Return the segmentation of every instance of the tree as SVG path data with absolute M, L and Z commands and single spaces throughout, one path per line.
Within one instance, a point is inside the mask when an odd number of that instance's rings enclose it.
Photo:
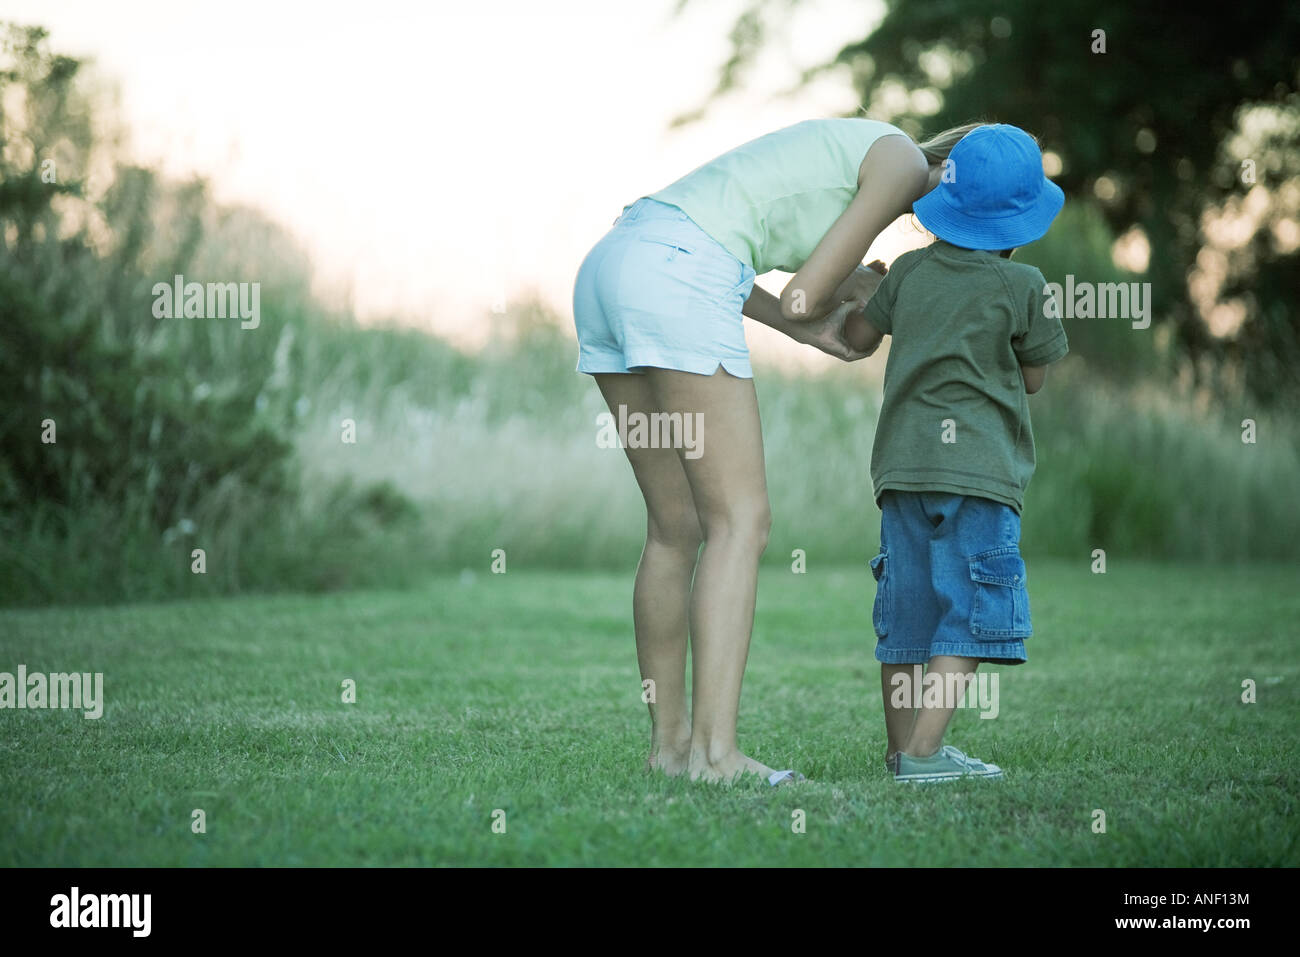
M 1024 0 L 940 0 L 918 3 L 887 0 L 885 17 L 868 36 L 846 43 L 832 60 L 809 71 L 805 81 L 826 70 L 847 69 L 867 113 L 918 135 L 977 119 L 1012 123 L 1034 132 L 1061 163 L 1057 180 L 1072 201 L 1097 203 L 1115 235 L 1140 235 L 1150 246 L 1148 272 L 1160 321 L 1171 324 L 1176 353 L 1187 356 L 1197 381 L 1224 385 L 1240 370 L 1250 391 L 1262 399 L 1296 394 L 1295 370 L 1300 363 L 1300 319 L 1294 305 L 1300 292 L 1300 112 L 1300 6 L 1131 4 L 1123 0 L 1061 0 L 1048 4 Z M 736 20 L 715 97 L 740 83 L 782 16 L 799 5 L 798 0 L 754 0 Z
M 158 279 L 187 271 L 202 237 L 202 214 L 209 204 L 202 183 L 171 185 L 149 170 L 99 155 L 93 132 L 94 103 L 77 84 L 79 61 L 51 52 L 44 29 L 0 24 L 0 237 L 0 570 L 0 592 L 51 591 L 40 568 L 19 567 L 23 556 L 7 550 L 10 542 L 51 529 L 60 537 L 88 514 L 108 516 L 97 546 L 121 549 L 132 534 L 154 542 L 183 516 L 194 515 L 210 490 L 224 483 L 281 506 L 292 494 L 291 445 L 268 417 L 253 415 L 259 391 L 271 368 L 273 343 L 246 351 L 237 379 L 218 380 L 205 345 L 210 336 L 200 324 L 162 323 L 153 315 L 151 288 Z M 111 184 L 99 195 L 87 196 L 85 171 L 101 159 L 111 162 Z

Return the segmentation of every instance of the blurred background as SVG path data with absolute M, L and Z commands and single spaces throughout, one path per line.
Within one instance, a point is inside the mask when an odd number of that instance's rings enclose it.
M 810 0 L 409 4 L 377 0 L 354 12 L 268 3 L 0 2 L 0 603 L 71 604 L 222 593 L 413 585 L 440 571 L 486 574 L 494 549 L 505 549 L 511 568 L 633 568 L 642 542 L 644 511 L 622 453 L 595 446 L 600 396 L 576 365 L 569 297 L 578 264 L 623 207 L 738 143 L 811 116 L 864 115 L 896 123 L 917 138 L 974 119 L 1018 124 L 1041 138 L 1046 169 L 1067 192 L 1067 206 L 1048 237 L 1016 254 L 1054 281 L 1151 283 L 1151 328 L 1120 319 L 1065 319 L 1073 351 L 1031 403 L 1040 465 L 1027 495 L 1025 552 L 1086 558 L 1091 551 L 1195 563 L 1300 559 L 1300 385 L 1300 150 L 1300 7 L 1160 10 L 1117 2 L 857 2 Z M 766 563 L 785 564 L 798 547 L 816 564 L 865 563 L 879 527 L 867 471 L 885 356 L 846 366 L 750 324 L 775 521 Z M 190 282 L 260 282 L 261 321 L 155 318 L 153 286 L 180 273 Z M 904 218 L 871 251 L 887 261 L 926 238 Z M 206 575 L 191 574 L 194 548 L 206 551 Z M 787 277 L 769 273 L 759 284 L 778 292 Z M 356 443 L 341 440 L 346 419 L 356 422 Z

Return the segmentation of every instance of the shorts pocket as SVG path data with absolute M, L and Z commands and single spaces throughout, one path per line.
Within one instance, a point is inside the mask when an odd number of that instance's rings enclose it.
M 970 575 L 974 585 L 970 622 L 971 631 L 974 636 L 987 639 L 1017 639 L 1030 637 L 1032 633 L 1025 566 L 1017 545 L 1010 545 L 989 550 L 969 557 Z
M 887 636 L 892 615 L 891 598 L 891 582 L 887 548 L 883 543 L 880 547 L 880 553 L 870 561 L 870 567 L 876 582 L 876 593 L 873 609 L 873 625 L 876 635 L 881 638 Z
M 641 241 L 667 247 L 667 261 L 672 261 L 679 252 L 689 255 L 694 254 L 695 250 L 694 245 L 669 236 L 643 233 L 636 237 Z

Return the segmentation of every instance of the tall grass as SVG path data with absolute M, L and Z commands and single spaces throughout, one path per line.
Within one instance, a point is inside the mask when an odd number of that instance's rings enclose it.
M 534 305 L 515 306 L 523 330 L 486 354 L 468 355 L 429 335 L 401 328 L 365 328 L 301 304 L 267 318 L 257 332 L 207 326 L 176 333 L 201 342 L 206 357 L 193 387 L 209 393 L 257 378 L 252 418 L 266 419 L 291 446 L 292 496 L 280 499 L 235 476 L 195 490 L 191 508 L 162 530 L 120 520 L 136 508 L 88 501 L 64 507 L 48 503 L 8 516 L 1 552 L 5 601 L 22 603 L 179 596 L 218 591 L 333 589 L 370 584 L 412 584 L 436 568 L 487 570 L 494 549 L 505 549 L 508 567 L 632 567 L 640 551 L 645 513 L 623 453 L 596 446 L 596 415 L 605 409 L 591 380 L 574 372 L 575 346 L 559 322 Z M 1239 409 L 1197 406 L 1153 385 L 1119 387 L 1094 377 L 1083 362 L 1067 359 L 1031 401 L 1039 464 L 1025 501 L 1024 552 L 1086 558 L 1095 547 L 1115 556 L 1220 561 L 1300 558 L 1300 516 L 1290 495 L 1300 483 L 1295 424 L 1256 413 L 1258 442 L 1243 444 Z M 797 547 L 816 563 L 860 562 L 872 553 L 878 525 L 868 469 L 880 387 L 860 366 L 817 377 L 759 368 L 757 378 L 774 526 L 766 562 L 785 563 Z M 207 576 L 190 573 L 192 547 L 207 549 Z M 345 419 L 355 422 L 356 444 L 342 441 Z M 269 356 L 252 355 L 254 339 Z
M 255 396 L 249 415 L 292 445 L 289 496 L 271 494 L 235 474 L 196 491 L 189 509 L 162 529 L 121 520 L 138 508 L 88 501 L 7 515 L 0 561 L 5 602 L 22 604 L 175 597 L 215 592 L 336 589 L 378 584 L 413 585 L 438 568 L 488 571 L 494 549 L 505 549 L 508 567 L 632 568 L 645 531 L 643 505 L 622 452 L 596 446 L 596 416 L 605 409 L 592 381 L 574 371 L 576 347 L 561 318 L 534 304 L 514 304 L 491 351 L 470 355 L 427 333 L 392 327 L 362 327 L 299 296 L 267 297 L 262 329 L 245 331 L 195 320 L 134 344 L 177 355 L 190 396 L 239 388 Z M 1109 555 L 1214 562 L 1300 558 L 1300 515 L 1288 493 L 1300 485 L 1300 458 L 1294 423 L 1256 413 L 1258 444 L 1241 443 L 1240 410 L 1177 399 L 1170 384 L 1118 386 L 1095 376 L 1083 361 L 1066 359 L 1031 401 L 1039 464 L 1026 498 L 1023 547 L 1027 555 L 1065 555 L 1086 561 L 1095 547 Z M 766 563 L 789 563 L 794 548 L 821 564 L 865 561 L 875 548 L 878 519 L 870 483 L 870 453 L 880 395 L 877 375 L 860 363 L 815 376 L 761 368 L 756 372 L 774 524 Z M 206 549 L 207 575 L 191 574 L 190 550 Z M 355 422 L 356 444 L 343 442 L 344 419 Z
M 360 331 L 350 362 L 379 364 L 402 343 L 407 372 L 365 376 L 386 386 L 366 392 L 348 376 L 321 372 L 328 388 L 315 394 L 322 414 L 296 443 L 306 474 L 323 483 L 349 476 L 364 482 L 386 482 L 421 508 L 428 532 L 418 559 L 433 564 L 486 569 L 493 549 L 505 548 L 510 562 L 557 567 L 628 566 L 636 560 L 643 535 L 644 510 L 623 453 L 596 446 L 597 415 L 605 409 L 592 382 L 573 371 L 576 349 L 558 317 L 547 318 L 538 306 L 521 306 L 523 334 L 463 363 L 457 387 L 438 392 L 411 357 L 427 355 L 430 373 L 448 362 L 443 345 L 391 330 Z M 1210 561 L 1295 558 L 1300 554 L 1300 515 L 1282 490 L 1296 487 L 1300 468 L 1294 424 L 1265 416 L 1258 420 L 1258 443 L 1243 444 L 1238 411 L 1177 400 L 1168 385 L 1119 385 L 1094 377 L 1082 361 L 1068 360 L 1050 373 L 1048 388 L 1031 400 L 1039 465 L 1027 495 L 1024 528 L 1025 552 L 1087 558 L 1095 547 L 1120 556 Z M 876 377 L 857 365 L 814 377 L 759 368 L 757 378 L 774 526 L 766 561 L 787 563 L 794 548 L 804 549 L 810 561 L 833 563 L 864 561 L 875 544 L 878 518 L 869 477 L 870 453 L 880 395 Z M 359 447 L 340 447 L 337 422 L 345 414 L 358 415 L 367 436 Z

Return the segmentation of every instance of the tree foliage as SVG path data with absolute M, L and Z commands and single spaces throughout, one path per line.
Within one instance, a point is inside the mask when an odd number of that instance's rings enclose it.
M 925 3 L 887 0 L 885 17 L 867 37 L 848 39 L 830 62 L 816 65 L 806 76 L 846 69 L 867 114 L 920 135 L 976 119 L 1016 124 L 1035 133 L 1062 164 L 1056 179 L 1073 202 L 1097 203 L 1116 236 L 1138 229 L 1151 248 L 1146 280 L 1151 282 L 1159 320 L 1170 324 L 1175 355 L 1188 358 L 1196 379 L 1225 386 L 1236 376 L 1262 399 L 1295 394 L 1295 370 L 1300 364 L 1300 320 L 1295 307 L 1300 286 L 1300 5 L 1133 4 L 1123 0 L 997 0 L 934 0 Z M 754 0 L 740 14 L 717 94 L 743 81 L 744 73 L 799 0 Z
M 266 360 L 249 361 L 244 378 L 212 383 L 200 333 L 161 323 L 151 312 L 151 286 L 193 264 L 208 200 L 202 183 L 169 185 L 148 169 L 117 163 L 110 184 L 94 197 L 86 194 L 87 171 L 99 155 L 93 132 L 93 107 L 76 81 L 80 62 L 51 52 L 42 28 L 0 27 L 0 102 L 10 109 L 0 117 L 0 505 L 6 517 L 50 515 L 55 526 L 87 507 L 108 509 L 124 529 L 152 536 L 195 514 L 201 500 L 216 486 L 234 486 L 279 502 L 290 490 L 289 444 L 264 416 L 254 415 Z M 189 331 L 194 348 L 180 348 L 177 339 Z

